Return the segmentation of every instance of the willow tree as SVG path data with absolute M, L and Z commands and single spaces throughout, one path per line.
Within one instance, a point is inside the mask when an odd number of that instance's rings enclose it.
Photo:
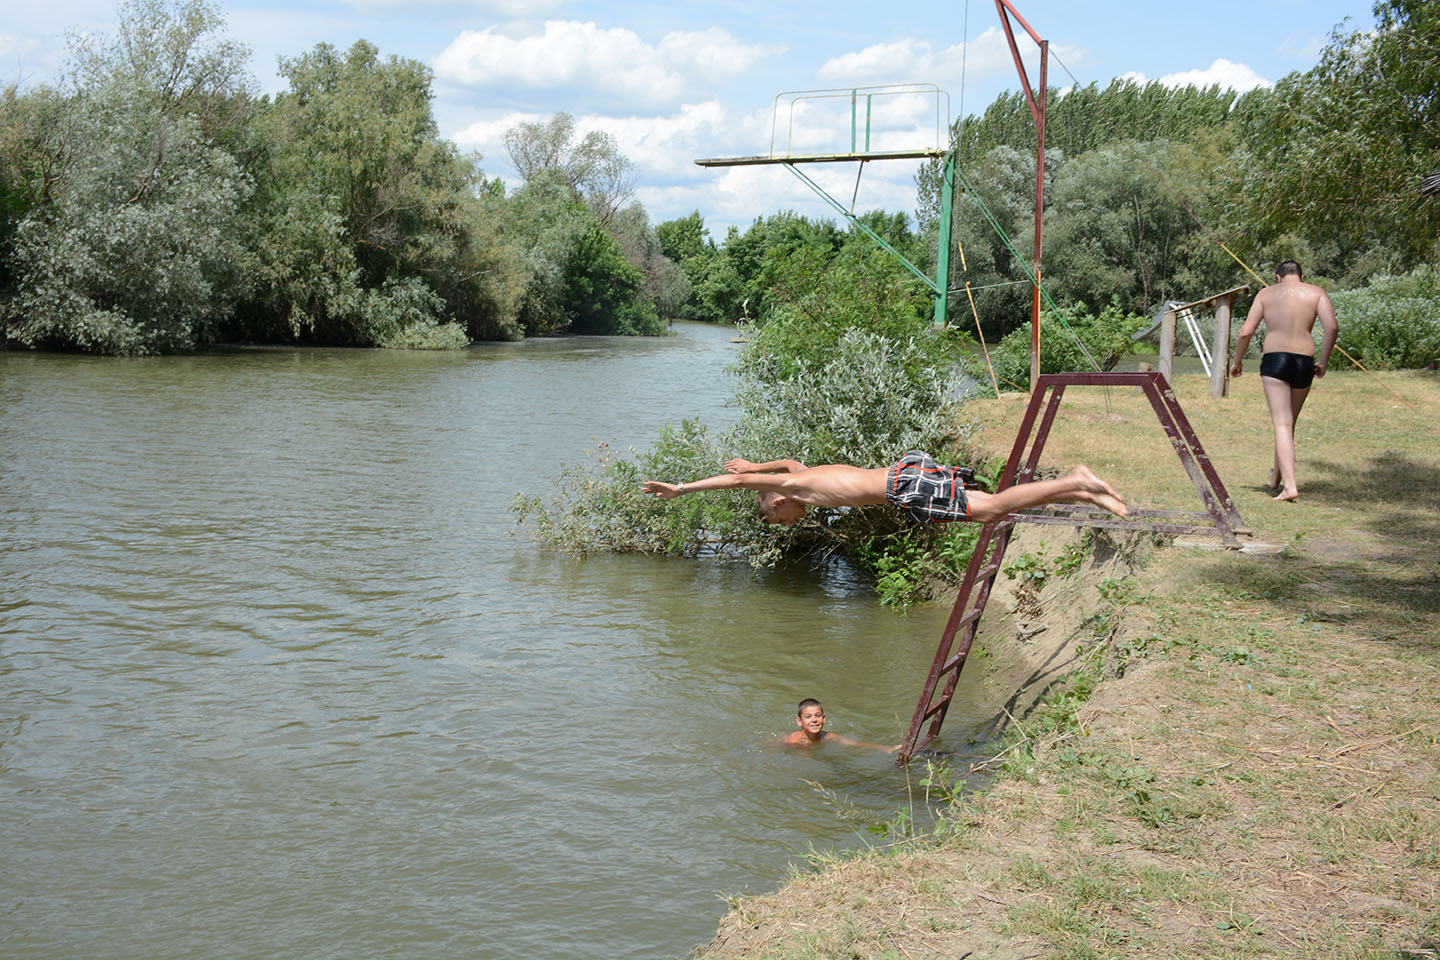
M 1254 234 L 1262 251 L 1289 237 L 1303 238 L 1321 270 L 1359 281 L 1376 272 L 1408 268 L 1440 257 L 1440 203 L 1419 193 L 1424 177 L 1440 168 L 1440 5 L 1430 0 L 1383 0 L 1374 7 L 1376 25 L 1373 31 L 1335 30 L 1315 69 L 1283 78 L 1272 91 L 1255 91 L 1237 104 L 1237 144 L 1243 150 L 1232 170 L 1240 224 Z
M 252 189 L 250 180 L 215 136 L 233 120 L 232 107 L 245 98 L 244 48 L 220 37 L 221 17 L 203 0 L 173 5 L 153 0 L 133 0 L 122 5 L 116 39 L 72 37 L 69 68 L 62 91 L 44 94 L 50 163 L 32 164 L 26 172 L 32 203 L 13 231 L 13 292 L 0 317 L 4 339 L 11 344 L 129 354 L 184 350 L 206 340 L 231 309 L 241 254 L 236 213 Z
M 452 143 L 440 137 L 431 112 L 431 71 L 418 61 L 382 56 L 374 45 L 362 40 L 343 53 L 325 43 L 279 65 L 290 86 L 259 117 L 257 170 L 261 188 L 255 207 L 256 290 L 244 309 L 247 328 L 260 338 L 357 345 L 387 344 L 405 327 L 436 327 L 453 318 L 473 338 L 517 336 L 513 313 L 520 288 L 515 257 L 500 240 L 475 157 L 461 157 Z

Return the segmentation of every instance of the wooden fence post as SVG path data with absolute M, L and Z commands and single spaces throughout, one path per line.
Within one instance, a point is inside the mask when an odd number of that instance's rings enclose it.
M 1159 344 L 1158 370 L 1168 384 L 1173 384 L 1173 360 L 1177 319 L 1175 310 L 1169 310 L 1162 316 Z
M 1225 397 L 1228 393 L 1228 385 L 1230 350 L 1230 337 L 1233 294 L 1227 294 L 1221 298 L 1216 305 L 1215 316 L 1215 329 L 1212 344 L 1212 351 L 1209 393 L 1211 397 Z

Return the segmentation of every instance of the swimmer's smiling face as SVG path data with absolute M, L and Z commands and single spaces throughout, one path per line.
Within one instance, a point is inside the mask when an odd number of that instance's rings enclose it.
M 797 717 L 797 725 L 809 739 L 815 739 L 819 737 L 826 723 L 826 718 L 822 707 L 818 705 L 810 705 L 803 708 Z

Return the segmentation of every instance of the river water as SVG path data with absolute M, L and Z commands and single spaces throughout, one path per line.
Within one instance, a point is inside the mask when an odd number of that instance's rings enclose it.
M 195 357 L 130 360 L 0 353 L 0 956 L 11 958 L 421 958 L 676 957 L 709 938 L 725 908 L 721 894 L 774 889 L 806 850 L 854 847 L 906 802 L 915 781 L 880 752 L 832 747 L 800 754 L 771 747 L 806 695 L 825 700 L 834 731 L 891 744 L 904 732 L 947 610 L 885 611 L 862 579 L 838 566 L 753 573 L 743 565 L 610 555 L 574 559 L 537 549 L 507 510 L 515 493 L 548 494 L 558 469 L 597 444 L 648 446 L 660 426 L 697 415 L 715 426 L 729 421 L 729 329 L 686 324 L 672 339 L 580 338 L 488 345 L 451 353 L 259 349 Z M 960 750 L 986 718 L 963 715 L 961 695 L 945 738 Z

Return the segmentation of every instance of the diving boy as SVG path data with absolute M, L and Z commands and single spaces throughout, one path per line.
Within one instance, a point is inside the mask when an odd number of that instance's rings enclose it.
M 641 491 L 668 500 L 688 493 L 738 488 L 756 491 L 762 522 L 792 526 L 803 516 L 806 506 L 831 507 L 893 504 L 919 522 L 975 521 L 986 524 L 1018 510 L 1060 502 L 1088 503 L 1123 517 L 1129 512 L 1116 491 L 1082 465 L 1060 478 L 1019 484 L 994 494 L 964 488 L 970 472 L 964 468 L 941 466 L 925 453 L 910 451 L 891 467 L 863 468 L 838 463 L 808 467 L 792 459 L 757 463 L 738 458 L 727 461 L 725 474 L 686 483 L 644 482 Z

